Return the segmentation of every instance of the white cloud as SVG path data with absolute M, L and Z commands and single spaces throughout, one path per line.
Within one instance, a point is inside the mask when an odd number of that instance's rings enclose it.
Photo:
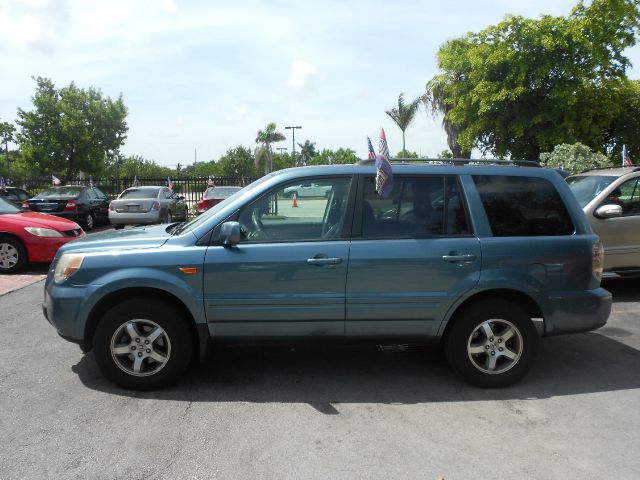
M 161 0 L 161 5 L 164 10 L 168 12 L 172 13 L 177 11 L 177 7 L 175 3 L 171 0 Z
M 312 89 L 315 76 L 316 76 L 317 72 L 316 68 L 310 63 L 300 60 L 295 60 L 291 66 L 291 75 L 288 82 L 288 85 L 295 90 L 306 92 Z

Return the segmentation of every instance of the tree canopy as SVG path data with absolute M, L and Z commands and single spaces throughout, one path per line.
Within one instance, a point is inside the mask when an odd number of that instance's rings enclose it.
M 398 100 L 398 106 L 385 111 L 385 112 L 396 124 L 402 132 L 403 147 L 402 152 L 406 152 L 405 139 L 405 132 L 412 122 L 419 106 L 423 99 L 423 97 L 419 97 L 415 99 L 407 104 L 404 98 L 404 93 L 400 93 Z
M 540 155 L 540 161 L 542 165 L 551 168 L 558 168 L 571 173 L 576 173 L 587 169 L 612 166 L 610 159 L 602 153 L 594 152 L 588 147 L 580 143 L 573 144 L 561 144 L 556 146 L 552 152 L 545 152 Z
M 105 159 L 116 155 L 126 139 L 127 125 L 125 121 L 127 110 L 121 96 L 115 101 L 105 96 L 96 88 L 80 89 L 73 82 L 68 86 L 58 90 L 50 79 L 38 77 L 36 92 L 32 99 L 34 110 L 30 111 L 18 110 L 18 125 L 22 128 L 17 137 L 23 155 L 36 171 L 43 173 L 52 172 L 68 177 L 74 176 L 80 171 L 95 175 L 102 173 L 105 163 Z
M 442 113 L 454 137 L 449 145 L 459 145 L 461 152 L 479 148 L 483 153 L 525 159 L 538 159 L 540 152 L 552 150 L 558 144 L 580 142 L 597 151 L 610 152 L 625 143 L 640 150 L 638 85 L 626 77 L 629 61 L 624 54 L 625 49 L 635 44 L 640 22 L 640 15 L 637 0 L 593 0 L 587 7 L 581 0 L 567 17 L 544 16 L 537 20 L 508 15 L 500 24 L 446 42 L 438 51 L 438 64 L 443 73 L 427 82 L 427 100 L 434 109 Z

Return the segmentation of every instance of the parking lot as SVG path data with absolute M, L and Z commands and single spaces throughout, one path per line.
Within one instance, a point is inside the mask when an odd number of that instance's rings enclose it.
M 519 385 L 503 390 L 483 390 L 468 386 L 453 376 L 437 349 L 364 345 L 331 347 L 298 345 L 219 347 L 202 364 L 194 367 L 183 381 L 171 389 L 147 393 L 124 391 L 103 380 L 91 353 L 83 356 L 77 347 L 59 338 L 40 311 L 43 281 L 0 295 L 0 408 L 0 479 L 50 478 L 205 479 L 234 478 L 409 478 L 414 479 L 523 478 L 640 479 L 640 302 L 640 281 L 616 281 L 604 285 L 614 292 L 614 312 L 607 326 L 595 332 L 545 339 L 533 371 Z

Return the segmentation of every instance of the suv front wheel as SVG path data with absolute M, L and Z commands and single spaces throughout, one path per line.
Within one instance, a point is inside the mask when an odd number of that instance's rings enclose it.
M 490 388 L 507 387 L 522 378 L 531 367 L 536 357 L 538 346 L 538 336 L 532 321 L 523 309 L 514 303 L 501 300 L 479 302 L 466 308 L 456 316 L 445 341 L 446 355 L 451 366 L 456 372 L 470 383 L 480 387 Z
M 186 369 L 191 359 L 192 349 L 192 340 L 189 327 L 182 314 L 170 305 L 163 302 L 133 299 L 119 303 L 106 312 L 97 327 L 94 339 L 94 348 L 96 361 L 103 374 L 115 383 L 127 389 L 147 390 L 165 387 L 179 379 Z

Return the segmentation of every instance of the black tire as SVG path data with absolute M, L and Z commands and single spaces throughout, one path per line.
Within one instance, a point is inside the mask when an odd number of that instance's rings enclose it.
M 169 304 L 149 299 L 130 299 L 117 304 L 104 314 L 97 327 L 93 341 L 96 361 L 103 374 L 114 383 L 127 389 L 138 390 L 152 390 L 166 387 L 177 381 L 185 371 L 191 361 L 193 348 L 192 334 L 186 319 L 179 311 Z
M 25 248 L 19 240 L 9 236 L 0 236 L 0 273 L 12 273 L 17 271 L 24 267 L 24 265 L 28 263 L 28 256 Z
M 445 339 L 445 352 L 448 360 L 454 371 L 471 384 L 486 388 L 499 388 L 509 386 L 523 377 L 533 365 L 538 349 L 538 334 L 531 320 L 524 310 L 515 303 L 502 300 L 481 301 L 467 307 L 456 315 Z
M 84 225 L 86 231 L 92 230 L 94 228 L 95 224 L 95 219 L 92 213 L 91 212 L 87 212 L 85 216 L 83 221 Z
M 172 212 L 169 210 L 167 213 L 165 221 L 165 223 L 169 224 L 172 223 L 173 219 Z

